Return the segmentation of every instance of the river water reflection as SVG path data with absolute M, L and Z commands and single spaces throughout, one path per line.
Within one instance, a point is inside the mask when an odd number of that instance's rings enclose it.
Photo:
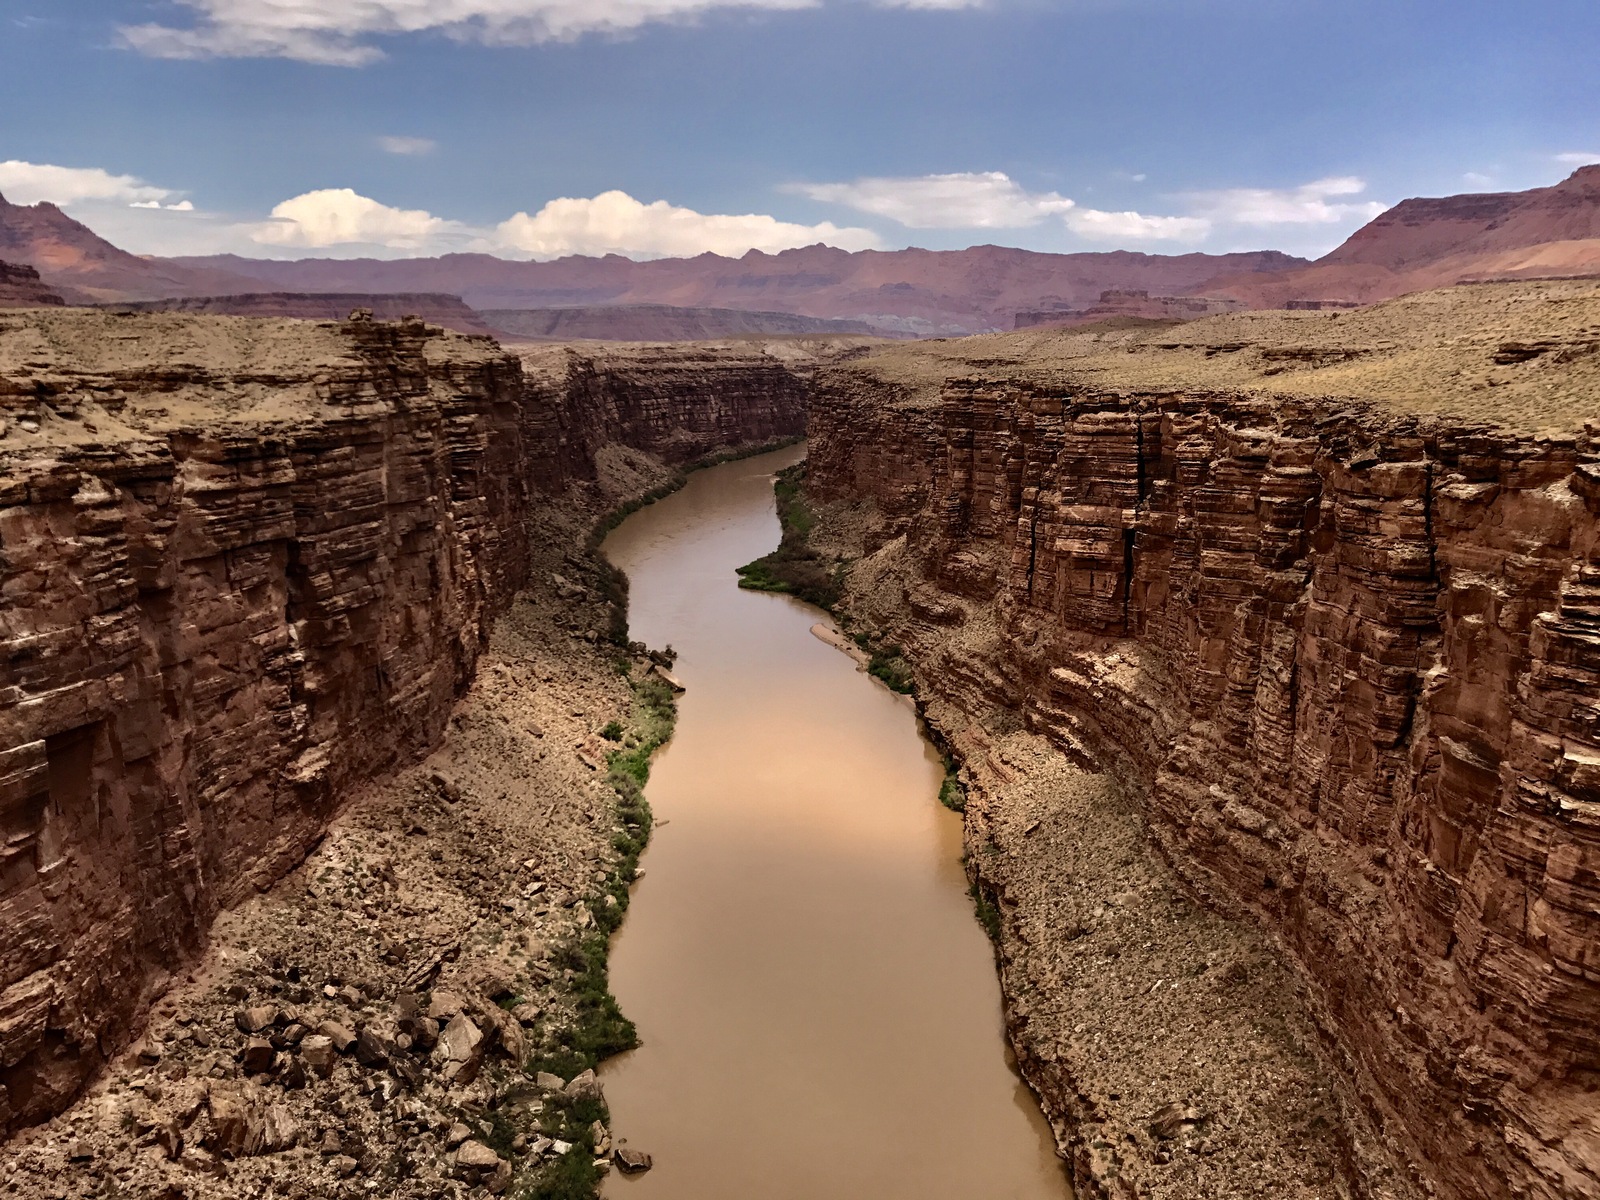
M 906 705 L 809 632 L 821 614 L 787 598 L 738 591 L 733 571 L 778 543 L 770 476 L 804 455 L 800 447 L 697 472 L 684 490 L 630 517 L 605 543 L 605 553 L 630 576 L 632 637 L 680 652 L 675 672 L 686 685 L 675 739 L 658 759 L 647 791 L 659 824 L 612 958 L 612 986 L 644 1043 L 602 1071 L 616 1130 L 657 1164 L 646 1176 L 608 1179 L 606 1196 L 638 1200 L 1061 1200 L 1070 1192 L 1037 1105 L 1007 1063 L 991 949 L 973 916 L 961 868 L 959 819 L 936 804 L 942 769 Z

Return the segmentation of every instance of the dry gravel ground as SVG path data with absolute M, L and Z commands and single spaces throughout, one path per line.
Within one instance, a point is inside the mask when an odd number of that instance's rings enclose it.
M 1224 315 L 1172 327 L 1036 330 L 939 342 L 894 344 L 869 352 L 859 366 L 908 389 L 916 402 L 937 403 L 939 387 L 952 376 L 1051 381 L 1074 385 L 1146 391 L 1223 391 L 1329 399 L 1334 403 L 1371 404 L 1391 412 L 1449 417 L 1529 433 L 1565 433 L 1600 422 L 1600 279 L 1460 286 L 1408 295 L 1364 309 L 1344 312 L 1261 311 Z
M 657 665 L 648 655 L 606 644 L 605 578 L 583 546 L 597 511 L 670 475 L 637 452 L 617 452 L 608 490 L 538 512 L 533 583 L 499 622 L 473 688 L 459 705 L 445 744 L 422 763 L 358 793 L 307 862 L 272 891 L 218 919 L 203 963 L 172 984 L 151 1015 L 147 1035 L 68 1112 L 0 1149 L 0 1197 L 437 1197 L 473 1194 L 583 1195 L 559 1189 L 594 1174 L 590 1151 L 610 1144 L 599 1093 L 577 1077 L 582 1061 L 571 1049 L 578 1005 L 594 1003 L 592 974 L 578 947 L 615 905 L 619 864 L 619 794 L 607 781 L 607 757 L 653 721 L 635 691 Z M 561 1079 L 535 1074 L 541 1065 L 561 1069 Z

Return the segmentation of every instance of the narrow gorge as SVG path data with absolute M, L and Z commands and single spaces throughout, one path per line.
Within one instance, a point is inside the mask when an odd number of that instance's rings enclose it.
M 1059 1122 L 1084 1195 L 1249 1195 L 1235 1170 L 1279 1153 L 1292 1169 L 1270 1194 L 1323 1194 L 1335 1174 L 1357 1195 L 1578 1197 L 1600 1195 L 1600 478 L 1594 382 L 1600 297 L 1590 283 L 1424 293 L 1356 314 L 1246 314 L 1150 333 L 1120 332 L 1049 341 L 1018 336 L 885 351 L 824 373 L 812 402 L 808 491 L 821 516 L 813 542 L 849 564 L 842 611 L 913 664 L 926 716 L 962 759 L 969 784 L 968 869 L 998 907 L 1011 1028 L 1029 1078 Z M 1315 1035 L 1296 1033 L 1285 980 L 1260 945 L 1220 945 L 1190 900 L 1259 928 L 1290 968 Z M 1106 831 L 1132 820 L 1183 884 L 1176 891 Z M 1231 1052 L 1241 1012 L 1283 1053 Z M 1301 1124 L 1286 1138 L 1262 1128 L 1264 1103 Z M 1338 1129 L 1329 1178 L 1307 1145 Z
M 52 308 L 0 314 L 0 593 L 5 597 L 0 881 L 0 1196 L 589 1195 L 612 1162 L 643 1165 L 609 1121 L 592 1067 L 637 1039 L 607 988 L 606 948 L 626 909 L 650 818 L 639 788 L 673 721 L 671 654 L 626 635 L 626 583 L 597 553 L 610 521 L 678 485 L 687 466 L 809 436 L 801 528 L 789 539 L 881 675 L 914 681 L 917 709 L 964 793 L 965 870 L 998 956 L 1008 1037 L 1082 1197 L 1155 1200 L 1192 1196 L 1600 1198 L 1600 332 L 1600 293 L 1590 281 L 1454 287 L 1354 312 L 1238 313 L 1175 326 L 1050 330 L 911 344 L 796 338 L 676 345 L 504 348 L 414 320 L 326 322 Z

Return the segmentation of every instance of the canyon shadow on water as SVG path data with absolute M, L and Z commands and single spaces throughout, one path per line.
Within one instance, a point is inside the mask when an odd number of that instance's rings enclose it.
M 960 818 L 937 805 L 942 764 L 918 732 L 911 708 L 809 632 L 822 614 L 786 597 L 739 591 L 734 570 L 778 544 L 771 474 L 805 456 L 799 447 L 698 472 L 682 491 L 632 516 L 605 542 L 604 553 L 630 576 L 632 637 L 679 651 L 676 673 L 686 684 L 675 738 L 657 760 L 648 791 L 658 826 L 612 959 L 612 985 L 644 1044 L 603 1071 L 616 1131 L 657 1162 L 649 1175 L 607 1180 L 606 1195 L 631 1200 L 1063 1200 L 1071 1191 L 1036 1102 L 1008 1064 L 992 951 L 974 916 L 960 864 Z

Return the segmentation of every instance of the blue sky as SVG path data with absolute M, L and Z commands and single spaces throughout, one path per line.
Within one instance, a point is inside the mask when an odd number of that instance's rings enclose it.
M 525 257 L 614 250 L 639 256 L 806 245 L 958 247 L 986 241 L 1043 250 L 1135 249 L 1166 253 L 1262 248 L 1321 254 L 1383 207 L 1411 195 L 1525 188 L 1554 182 L 1600 151 L 1600 5 L 1590 0 L 699 0 L 0 0 L 0 192 L 19 202 L 50 198 L 128 248 L 147 253 L 238 252 L 274 256 L 435 253 L 468 247 Z

